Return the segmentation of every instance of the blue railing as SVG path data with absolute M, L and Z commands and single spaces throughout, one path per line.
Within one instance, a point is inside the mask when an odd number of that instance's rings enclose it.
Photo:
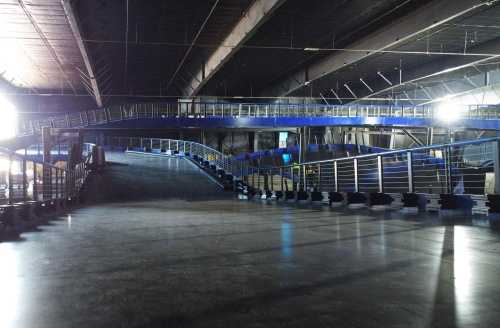
M 411 118 L 421 118 L 434 119 L 435 111 L 432 107 L 424 106 L 394 106 L 372 105 L 326 105 L 319 104 L 243 103 L 183 102 L 175 103 L 156 103 L 130 104 L 80 112 L 64 114 L 41 119 L 21 119 L 19 129 L 19 135 L 28 135 L 39 134 L 43 127 L 62 128 L 77 128 L 135 119 L 182 118 L 220 118 L 224 117 L 243 118 L 262 117 L 260 118 L 279 117 L 386 117 Z M 463 115 L 465 119 L 500 119 L 500 111 L 490 106 L 469 106 Z
M 244 179 L 253 187 L 260 189 L 275 190 L 301 190 L 325 192 L 336 192 L 423 193 L 438 194 L 442 193 L 459 194 L 491 194 L 500 192 L 500 172 L 499 154 L 500 138 L 490 138 L 470 141 L 369 154 L 330 160 L 310 162 L 288 166 L 269 168 L 252 167 L 247 169 Z

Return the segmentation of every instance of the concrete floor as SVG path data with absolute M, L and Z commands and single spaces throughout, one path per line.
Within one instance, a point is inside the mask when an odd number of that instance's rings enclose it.
M 355 211 L 238 201 L 223 193 L 186 161 L 154 158 L 143 159 L 113 155 L 112 159 L 121 163 L 110 166 L 103 175 L 93 181 L 87 199 L 89 206 L 75 211 L 36 232 L 24 234 L 19 242 L 0 243 L 0 327 L 355 327 L 497 327 L 500 317 L 500 234 L 489 229 L 472 226 L 466 221 L 456 225 L 446 225 L 431 216 L 403 217 L 395 213 L 373 214 L 367 210 Z M 108 198 L 96 197 L 97 191 L 107 191 Z

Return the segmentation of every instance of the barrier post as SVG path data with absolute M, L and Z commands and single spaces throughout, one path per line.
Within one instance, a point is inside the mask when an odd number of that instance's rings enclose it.
M 383 160 L 382 156 L 377 156 L 377 163 L 378 181 L 378 188 L 379 193 L 384 193 L 384 186 L 383 167 Z
M 334 163 L 334 190 L 335 192 L 339 192 L 338 183 L 338 164 L 336 160 Z
M 302 186 L 304 191 L 307 191 L 307 169 L 306 165 L 303 165 L 301 166 L 302 170 L 303 180 L 303 184 Z
M 281 191 L 285 190 L 284 189 L 284 178 L 283 169 L 284 168 L 280 167 L 280 171 L 281 183 Z
M 34 201 L 38 201 L 38 196 L 37 179 L 38 179 L 37 174 L 37 163 L 35 162 L 33 162 L 33 199 Z
M 353 161 L 354 171 L 354 190 L 356 193 L 359 192 L 359 185 L 358 168 L 358 159 L 356 158 L 355 157 Z
M 412 152 L 408 151 L 407 154 L 407 165 L 408 179 L 408 191 L 409 193 L 413 193 L 414 191 L 414 185 L 413 166 L 413 157 Z
M 9 193 L 8 202 L 9 204 L 13 204 L 13 184 L 12 165 L 12 156 L 9 155 L 8 159 L 9 163 L 8 176 L 8 189 Z
M 494 190 L 495 194 L 500 194 L 500 141 L 498 140 L 493 143 L 494 167 L 494 171 L 495 183 Z
M 321 191 L 322 189 L 322 183 L 321 181 L 322 179 L 321 164 L 318 164 L 317 171 L 318 181 L 317 186 L 318 190 L 316 191 Z
M 23 201 L 26 202 L 27 200 L 27 171 L 27 164 L 25 159 L 23 159 L 22 162 L 22 178 L 23 196 Z

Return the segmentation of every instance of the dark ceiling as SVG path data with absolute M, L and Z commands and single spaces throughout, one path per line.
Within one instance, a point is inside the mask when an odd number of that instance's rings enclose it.
M 388 23 L 394 17 L 408 12 L 427 1 L 389 0 L 368 1 L 364 0 L 349 0 L 335 1 L 313 0 L 308 1 L 294 0 L 288 0 L 247 44 L 248 48 L 243 48 L 217 75 L 205 89 L 202 93 L 222 96 L 229 95 L 257 95 L 263 89 L 295 70 L 320 57 L 322 55 L 303 51 L 304 48 L 320 48 L 343 47 L 348 45 L 368 31 L 375 29 Z
M 106 105 L 128 101 L 156 101 L 181 97 L 201 66 L 222 43 L 257 0 L 73 0 L 71 4 L 100 92 Z M 346 48 L 375 31 L 382 31 L 397 19 L 409 15 L 430 3 L 444 0 L 282 0 L 276 10 L 268 14 L 269 19 L 259 26 L 226 63 L 204 85 L 198 96 L 282 96 L 275 88 L 296 72 L 304 69 L 330 55 L 328 51 L 304 51 L 305 48 Z M 3 0 L 0 7 L 0 41 L 7 51 L 0 55 L 0 73 L 3 79 L 17 87 L 20 92 L 32 94 L 63 94 L 70 105 L 71 97 L 78 96 L 78 102 L 88 104 L 80 98 L 92 100 L 89 80 L 86 74 L 83 57 L 60 0 Z M 368 97 L 372 94 L 387 96 L 393 89 L 384 92 L 385 85 L 378 72 L 394 82 L 400 79 L 400 69 L 406 74 L 426 65 L 437 71 L 450 65 L 442 55 L 385 53 L 374 55 L 326 75 L 307 84 L 298 84 L 285 95 L 300 97 L 334 96 L 328 91 L 334 89 L 341 98 L 353 96 L 343 85 L 347 84 L 359 97 Z M 470 50 L 485 44 L 500 41 L 500 7 L 495 0 L 490 5 L 469 15 L 463 15 L 447 24 L 426 31 L 426 35 L 418 35 L 393 49 L 397 52 L 458 52 L 463 51 L 465 34 Z M 16 52 L 24 54 L 27 70 L 16 70 L 8 65 Z M 454 60 L 455 66 L 477 59 L 470 56 L 461 60 Z M 399 92 L 411 92 L 409 85 L 404 85 Z M 366 82 L 373 91 L 369 91 L 360 79 Z M 481 0 L 470 0 L 476 4 Z
M 220 0 L 214 8 L 216 1 L 196 0 L 150 0 L 146 1 L 128 0 L 128 25 L 127 23 L 127 0 L 79 0 L 76 7 L 89 48 L 96 62 L 109 69 L 109 73 L 102 83 L 106 94 L 126 94 L 163 96 L 179 94 L 179 83 L 188 78 L 190 73 L 185 71 L 190 61 L 207 55 L 210 49 L 205 46 L 196 46 L 192 48 L 180 70 L 176 72 L 196 36 L 199 35 L 196 41 L 197 45 L 218 45 L 248 7 L 250 0 Z

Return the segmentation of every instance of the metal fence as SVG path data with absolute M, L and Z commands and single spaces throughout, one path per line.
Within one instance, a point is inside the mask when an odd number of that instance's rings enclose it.
M 43 201 L 55 199 L 68 199 L 74 197 L 78 194 L 86 179 L 89 173 L 87 165 L 91 159 L 93 145 L 86 144 L 84 154 L 84 160 L 80 163 L 76 165 L 75 169 L 70 170 L 53 165 L 30 160 L 21 155 L 6 149 L 0 149 L 0 205 L 4 205 L 30 201 Z
M 215 165 L 217 169 L 225 170 L 225 172 L 234 176 L 240 176 L 242 173 L 242 166 L 244 164 L 233 160 L 233 158 L 222 153 L 212 148 L 196 142 L 171 139 L 147 138 L 121 137 L 114 137 L 109 140 L 109 146 L 133 151 L 148 152 L 159 154 L 171 154 L 180 153 L 188 155 L 192 157 L 197 156 L 207 162 L 211 165 Z
M 500 138 L 492 138 L 464 142 L 394 151 L 299 164 L 275 168 L 247 168 L 244 180 L 252 187 L 274 191 L 297 190 L 328 192 L 363 192 L 402 193 L 409 192 L 438 194 L 442 193 L 459 194 L 492 194 L 500 191 L 500 171 L 499 156 Z
M 198 118 L 221 117 L 398 117 L 421 118 L 434 118 L 435 112 L 434 108 L 427 106 L 394 106 L 372 105 L 337 105 L 269 103 L 265 104 L 243 103 L 180 102 L 176 103 L 156 103 L 130 104 L 80 112 L 64 114 L 42 119 L 28 119 L 20 120 L 18 135 L 30 135 L 40 133 L 43 127 L 62 128 L 76 128 L 126 120 L 146 118 L 165 118 L 178 117 Z M 490 106 L 469 106 L 468 110 L 464 112 L 464 118 L 471 119 L 500 119 L 500 111 Z

